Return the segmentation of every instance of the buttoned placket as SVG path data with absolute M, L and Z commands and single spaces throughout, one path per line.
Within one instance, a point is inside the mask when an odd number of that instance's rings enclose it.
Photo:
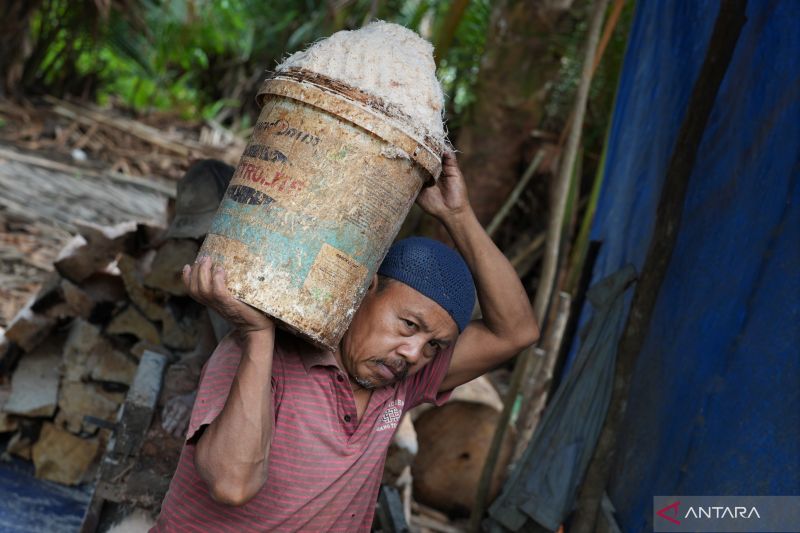
M 343 429 L 348 437 L 352 436 L 355 432 L 358 426 L 359 421 L 357 415 L 355 400 L 349 381 L 341 370 L 337 368 L 332 368 L 329 370 L 335 374 L 333 382 L 337 397 L 338 417 Z

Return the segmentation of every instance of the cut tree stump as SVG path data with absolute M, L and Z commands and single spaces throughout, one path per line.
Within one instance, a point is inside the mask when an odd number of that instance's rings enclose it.
M 471 402 L 452 401 L 441 407 L 425 411 L 415 422 L 420 448 L 412 467 L 415 498 L 422 503 L 455 515 L 467 515 L 474 504 L 478 484 L 488 449 L 492 440 L 500 413 L 490 406 Z M 499 491 L 513 447 L 513 432 L 509 431 L 503 445 L 491 492 L 492 498 Z

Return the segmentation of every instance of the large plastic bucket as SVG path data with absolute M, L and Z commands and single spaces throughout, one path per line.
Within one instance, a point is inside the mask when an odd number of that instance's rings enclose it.
M 442 147 L 430 139 L 418 139 L 403 126 L 406 117 L 357 89 L 307 71 L 294 70 L 265 81 L 258 95 L 262 107 L 259 119 L 199 254 L 224 265 L 229 290 L 238 298 L 279 320 L 279 324 L 326 348 L 336 349 L 372 279 L 422 186 L 440 174 Z

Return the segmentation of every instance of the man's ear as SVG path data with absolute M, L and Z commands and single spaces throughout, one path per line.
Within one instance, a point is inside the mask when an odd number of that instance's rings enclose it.
M 367 292 L 368 293 L 372 292 L 376 290 L 377 290 L 379 280 L 377 272 L 373 277 L 368 287 Z

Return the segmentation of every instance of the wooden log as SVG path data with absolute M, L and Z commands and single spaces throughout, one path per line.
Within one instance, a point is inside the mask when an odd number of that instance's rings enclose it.
M 61 429 L 50 423 L 45 423 L 42 428 L 40 436 L 32 448 L 32 457 L 35 468 L 35 476 L 39 479 L 44 479 L 67 485 L 77 485 L 92 478 L 92 465 L 96 464 L 102 446 L 99 438 L 81 438 Z
M 40 344 L 36 349 L 21 358 L 11 379 L 11 393 L 3 407 L 3 412 L 31 417 L 50 417 L 54 414 L 57 403 L 58 384 L 60 379 L 59 370 L 61 359 L 61 346 L 64 340 L 62 336 L 53 336 Z
M 103 226 L 87 221 L 77 220 L 73 222 L 79 232 L 87 241 L 93 247 L 110 249 L 112 256 L 120 252 L 132 253 L 136 243 L 136 237 L 138 230 L 138 224 L 134 221 L 127 221 L 109 226 Z
M 76 317 L 88 318 L 94 306 L 92 299 L 76 285 L 56 273 L 51 273 L 43 283 L 32 303 L 31 309 L 34 313 L 57 320 Z
M 473 506 L 482 469 L 500 414 L 494 407 L 470 402 L 455 401 L 423 413 L 415 422 L 420 448 L 412 467 L 415 498 L 421 502 L 454 515 L 466 516 Z M 508 431 L 501 450 L 499 466 L 492 481 L 491 494 L 496 495 L 500 488 L 513 447 L 513 431 Z
M 187 239 L 169 239 L 159 249 L 152 263 L 152 268 L 143 281 L 145 286 L 163 291 L 176 296 L 185 296 L 186 292 L 182 279 L 182 269 L 184 265 L 193 263 L 197 255 L 199 247 L 195 241 Z
M 20 458 L 25 460 L 30 461 L 32 457 L 32 448 L 35 438 L 35 434 L 32 434 L 29 430 L 31 425 L 27 425 L 27 427 L 24 426 L 11 436 L 6 447 L 6 453 Z
M 97 431 L 97 426 L 85 420 L 86 415 L 111 423 L 116 421 L 117 411 L 124 398 L 124 394 L 107 392 L 99 384 L 62 380 L 59 395 L 58 404 L 59 410 L 54 423 L 66 430 L 77 434 L 84 433 L 93 433 Z
M 114 260 L 116 255 L 130 248 L 135 237 L 136 227 L 136 222 L 124 222 L 113 226 L 105 227 L 82 221 L 73 222 L 81 233 L 72 238 L 61 251 L 53 265 L 61 275 L 70 280 L 79 284 L 93 274 L 107 268 Z
M 61 275 L 75 282 L 79 283 L 95 272 L 105 267 L 110 261 L 105 258 L 99 258 L 91 254 L 86 239 L 80 235 L 75 235 L 62 249 L 54 262 L 54 266 Z
M 146 223 L 142 222 L 138 222 L 135 237 L 135 249 L 140 250 L 144 250 L 152 248 L 157 248 L 160 242 L 163 241 L 166 230 L 165 226 Z
M 105 338 L 94 348 L 90 361 L 91 370 L 90 378 L 95 381 L 125 384 L 130 385 L 136 372 L 137 365 L 133 357 L 113 348 L 110 342 Z
M 71 312 L 71 316 L 88 319 L 95 305 L 94 301 L 88 293 L 73 283 L 66 279 L 62 279 L 60 285 L 60 290 L 65 302 L 68 306 Z
M 204 309 L 197 305 L 190 306 L 190 309 L 185 309 L 178 319 L 179 312 L 181 311 L 172 305 L 168 305 L 163 309 L 164 313 L 162 320 L 162 343 L 169 348 L 185 351 L 194 349 L 197 345 L 200 337 L 199 333 L 199 329 L 201 325 L 201 318 L 200 313 L 205 313 Z
M 0 411 L 0 433 L 7 433 L 15 431 L 19 428 L 19 424 L 18 419 L 14 416 Z
M 156 253 L 154 250 L 137 260 L 126 254 L 120 255 L 117 263 L 128 295 L 132 303 L 149 319 L 155 321 L 163 320 L 166 314 L 164 293 L 145 287 L 142 279 L 147 273 Z
M 33 312 L 32 307 L 33 299 L 15 316 L 4 333 L 7 340 L 16 344 L 26 351 L 31 351 L 46 337 L 56 324 L 56 319 Z
M 114 317 L 106 328 L 106 332 L 110 334 L 127 334 L 132 335 L 138 339 L 146 341 L 153 344 L 159 344 L 160 338 L 158 328 L 141 313 L 136 307 L 129 305 L 121 312 Z
M 78 382 L 88 378 L 92 368 L 92 354 L 104 340 L 98 327 L 82 319 L 74 320 L 70 328 L 68 336 L 63 346 L 62 367 L 62 375 L 66 380 Z
M 96 272 L 81 283 L 80 287 L 87 295 L 95 305 L 102 303 L 119 302 L 126 300 L 126 291 L 121 275 L 110 272 L 105 271 L 101 272 Z
M 165 355 L 168 359 L 172 359 L 172 352 L 163 345 L 143 340 L 140 340 L 130 348 L 129 353 L 137 360 L 141 360 L 141 358 L 146 351 L 151 351 Z
M 43 314 L 51 307 L 59 303 L 63 302 L 63 296 L 60 289 L 61 277 L 58 273 L 50 272 L 44 280 L 31 301 L 30 308 L 34 313 Z

